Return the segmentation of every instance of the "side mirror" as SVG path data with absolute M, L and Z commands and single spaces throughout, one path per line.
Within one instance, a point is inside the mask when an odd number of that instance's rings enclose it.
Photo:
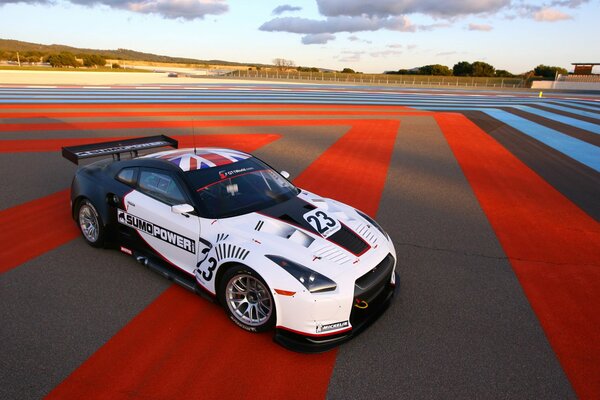
M 180 205 L 175 205 L 171 207 L 171 211 L 174 213 L 178 214 L 182 214 L 182 215 L 193 212 L 195 210 L 194 207 L 188 204 L 178 204 Z
M 285 179 L 289 179 L 290 178 L 290 174 L 286 171 L 281 171 L 280 173 Z

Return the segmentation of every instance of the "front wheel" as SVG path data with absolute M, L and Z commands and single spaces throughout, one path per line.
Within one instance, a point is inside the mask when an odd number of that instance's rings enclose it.
M 250 268 L 241 265 L 228 269 L 222 278 L 219 293 L 219 299 L 224 306 L 231 320 L 239 326 L 244 329 L 251 332 L 262 332 L 270 329 L 275 325 L 276 317 L 275 302 L 268 286 L 260 276 Z
M 89 200 L 85 199 L 80 202 L 77 213 L 78 219 L 77 218 L 78 224 L 83 236 L 87 243 L 94 247 L 102 247 L 104 243 L 104 228 L 98 213 L 93 204 Z

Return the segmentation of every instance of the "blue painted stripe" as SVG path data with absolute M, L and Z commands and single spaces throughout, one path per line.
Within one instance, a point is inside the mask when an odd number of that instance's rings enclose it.
M 513 107 L 527 112 L 536 115 L 555 121 L 572 126 L 598 134 L 600 134 L 600 125 L 598 124 L 580 120 L 562 115 L 553 113 L 535 108 L 527 106 L 518 105 L 514 105 Z
M 543 143 L 550 147 L 587 166 L 600 173 L 600 148 L 588 143 L 564 134 L 552 129 L 507 112 L 502 110 L 488 109 L 483 109 L 482 111 L 496 119 Z
M 600 110 L 597 112 L 585 111 L 568 107 L 558 105 L 549 103 L 539 104 L 541 106 L 557 110 L 566 112 L 577 115 L 600 120 Z

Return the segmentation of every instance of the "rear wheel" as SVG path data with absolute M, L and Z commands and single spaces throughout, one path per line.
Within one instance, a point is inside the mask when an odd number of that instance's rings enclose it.
M 87 243 L 94 247 L 102 247 L 104 243 L 104 228 L 98 213 L 93 204 L 89 200 L 85 199 L 78 204 L 77 217 L 78 224 L 83 236 Z
M 253 332 L 262 332 L 270 329 L 275 325 L 276 317 L 275 304 L 272 295 L 268 286 L 260 276 L 250 268 L 240 265 L 229 269 L 222 277 L 219 294 L 220 300 L 224 306 L 231 320 L 243 329 Z

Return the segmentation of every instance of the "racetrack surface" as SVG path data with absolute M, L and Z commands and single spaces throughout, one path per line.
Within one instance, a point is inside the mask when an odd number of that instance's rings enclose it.
M 591 399 L 600 398 L 600 178 L 600 98 L 559 94 L 540 99 L 528 92 L 475 92 L 327 86 L 270 85 L 210 85 L 96 88 L 64 87 L 0 87 L 0 162 L 3 190 L 0 195 L 0 398 L 260 398 L 498 398 Z M 151 134 L 173 135 L 185 146 L 226 146 L 254 153 L 278 169 L 289 171 L 296 185 L 362 209 L 379 220 L 396 243 L 401 287 L 389 310 L 364 333 L 334 351 L 316 355 L 295 354 L 273 343 L 269 334 L 250 335 L 231 324 L 221 309 L 146 269 L 124 254 L 87 247 L 69 217 L 68 188 L 76 167 L 60 157 L 60 146 Z

